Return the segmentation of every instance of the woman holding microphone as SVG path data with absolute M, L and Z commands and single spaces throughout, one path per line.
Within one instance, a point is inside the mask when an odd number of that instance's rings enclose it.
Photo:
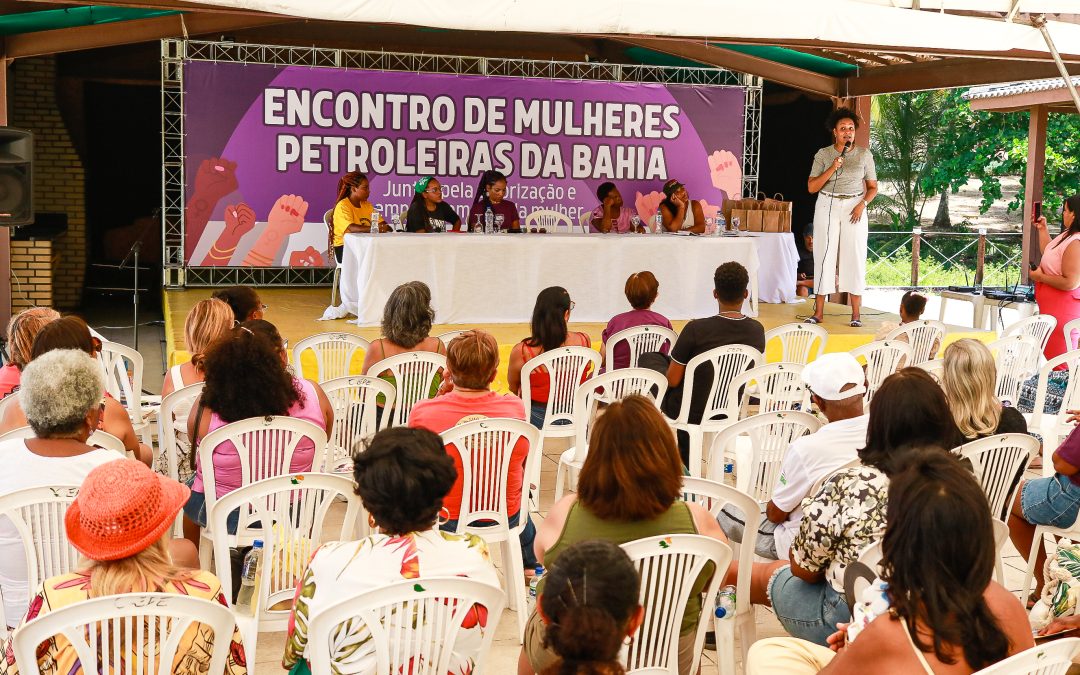
M 820 149 L 815 155 L 808 185 L 809 192 L 818 194 L 814 218 L 815 312 L 805 322 L 815 324 L 822 322 L 826 295 L 845 291 L 851 295 L 852 315 L 850 326 L 860 327 L 861 296 L 865 287 L 868 223 L 866 208 L 877 194 L 877 179 L 874 159 L 869 149 L 853 145 L 860 121 L 857 113 L 848 108 L 839 108 L 830 115 L 827 124 L 835 143 Z

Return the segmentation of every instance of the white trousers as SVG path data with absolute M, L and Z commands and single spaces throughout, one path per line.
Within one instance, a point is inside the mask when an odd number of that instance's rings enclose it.
M 814 245 L 815 293 L 821 296 L 842 291 L 861 296 L 865 289 L 868 230 L 868 219 L 865 209 L 857 223 L 850 223 L 851 210 L 864 198 L 860 196 L 844 199 L 834 198 L 819 192 L 815 208 L 814 227 Z

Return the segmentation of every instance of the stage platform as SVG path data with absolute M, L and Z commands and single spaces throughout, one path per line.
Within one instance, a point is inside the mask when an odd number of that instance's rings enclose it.
M 265 318 L 276 325 L 284 338 L 294 345 L 305 337 L 322 332 L 345 332 L 359 335 L 370 340 L 381 336 L 378 327 L 360 328 L 343 320 L 318 321 L 329 302 L 329 288 L 260 288 L 259 295 L 268 307 Z M 871 341 L 883 322 L 899 322 L 898 315 L 873 309 L 865 309 L 862 316 L 863 328 L 849 327 L 850 307 L 827 303 L 823 325 L 830 333 L 826 352 L 848 351 Z M 193 288 L 179 291 L 165 291 L 163 301 L 169 367 L 189 359 L 184 342 L 183 326 L 186 315 L 194 304 L 212 294 L 213 288 Z M 432 335 L 452 330 L 479 328 L 492 333 L 499 343 L 502 356 L 500 370 L 494 386 L 501 391 L 506 391 L 505 373 L 510 351 L 514 345 L 529 334 L 528 316 L 522 323 L 496 324 L 435 324 Z M 767 330 L 788 323 L 798 322 L 812 311 L 812 303 L 806 302 L 794 304 L 759 304 L 759 319 Z M 996 334 L 950 324 L 945 344 L 968 336 L 987 342 L 996 339 Z M 570 323 L 570 329 L 587 333 L 593 340 L 593 346 L 599 350 L 604 323 Z M 775 361 L 780 359 L 779 344 L 775 340 L 767 349 L 766 360 Z M 308 377 L 313 374 L 314 364 L 305 360 L 303 367 Z M 675 330 L 679 332 L 688 321 L 674 321 Z

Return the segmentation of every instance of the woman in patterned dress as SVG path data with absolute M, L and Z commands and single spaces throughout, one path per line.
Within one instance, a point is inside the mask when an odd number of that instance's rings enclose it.
M 456 472 L 439 436 L 425 429 L 394 427 L 376 434 L 362 451 L 354 456 L 354 476 L 359 494 L 369 515 L 369 523 L 376 533 L 358 541 L 326 543 L 315 552 L 298 587 L 282 665 L 293 673 L 307 673 L 309 617 L 341 600 L 403 580 L 430 577 L 460 576 L 500 586 L 485 544 L 479 537 L 439 531 L 437 524 L 443 499 L 454 483 Z M 375 674 L 377 655 L 369 632 L 362 630 L 339 638 L 335 672 L 341 675 Z M 449 675 L 466 675 L 476 668 L 475 658 L 485 631 L 494 629 L 496 624 L 489 625 L 485 608 L 477 607 L 457 639 Z M 413 657 L 421 661 L 425 655 L 418 653 Z

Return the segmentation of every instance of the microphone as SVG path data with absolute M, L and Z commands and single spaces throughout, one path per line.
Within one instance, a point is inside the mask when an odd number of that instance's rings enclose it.
M 841 153 L 840 157 L 844 157 L 849 150 L 850 150 L 852 146 L 852 142 L 850 141 L 846 141 L 844 147 L 843 151 Z

